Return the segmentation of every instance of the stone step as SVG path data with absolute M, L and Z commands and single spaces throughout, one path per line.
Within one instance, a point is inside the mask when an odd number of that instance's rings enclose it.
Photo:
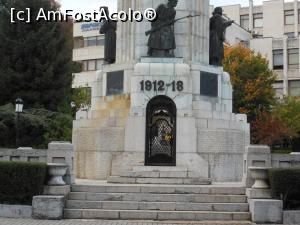
M 172 167 L 156 166 L 134 166 L 132 170 L 132 171 L 139 172 L 186 172 L 189 170 L 185 167 Z
M 109 183 L 113 183 L 122 184 L 120 183 L 129 184 L 176 184 L 180 185 L 184 184 L 189 185 L 207 185 L 211 184 L 211 180 L 208 178 L 153 178 L 125 177 L 112 176 L 108 178 L 107 182 Z
M 64 218 L 69 219 L 106 219 L 137 220 L 175 220 L 198 221 L 213 221 L 217 220 L 221 221 L 241 221 L 250 220 L 250 213 L 244 212 L 221 212 L 187 211 L 165 211 L 143 210 L 117 210 L 85 209 L 64 209 Z
M 190 203 L 178 202 L 180 203 L 172 202 L 144 202 L 122 201 L 93 201 L 71 200 L 66 201 L 66 208 L 71 209 L 98 209 L 121 210 L 155 210 L 172 211 L 176 210 L 177 211 L 205 211 L 228 212 L 249 212 L 249 205 L 246 203 Z
M 99 201 L 126 201 L 149 202 L 179 202 L 202 203 L 246 203 L 247 199 L 245 195 L 225 195 L 203 194 L 163 194 L 141 193 L 102 193 L 80 192 L 71 192 L 69 195 L 69 200 L 76 200 Z
M 128 184 L 128 185 L 124 184 L 118 185 L 120 184 L 105 184 L 103 185 L 72 185 L 71 190 L 73 192 L 79 192 L 102 193 L 145 193 L 178 194 L 205 194 L 240 195 L 245 195 L 246 191 L 244 187 L 232 187 L 209 185 L 205 186 L 181 185 L 158 185 L 144 184 L 132 185 Z
M 140 178 L 197 178 L 201 177 L 201 174 L 196 172 L 180 171 L 128 171 L 130 172 L 125 172 L 121 173 L 121 177 Z

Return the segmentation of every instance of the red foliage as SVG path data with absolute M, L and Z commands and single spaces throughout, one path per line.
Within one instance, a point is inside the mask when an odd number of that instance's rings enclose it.
M 285 140 L 290 139 L 296 135 L 294 131 L 288 127 L 285 123 L 278 118 L 273 116 L 271 113 L 265 112 L 261 112 L 260 114 L 252 124 L 253 138 L 260 144 L 269 145 L 271 148 L 274 144 L 278 144 L 281 143 Z

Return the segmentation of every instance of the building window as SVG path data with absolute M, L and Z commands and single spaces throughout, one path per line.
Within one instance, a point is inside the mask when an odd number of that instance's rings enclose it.
M 99 59 L 95 60 L 87 60 L 83 61 L 83 71 L 93 71 L 100 70 L 102 65 L 103 65 L 103 61 L 102 59 Z
M 253 15 L 254 21 L 253 20 L 254 25 L 254 28 L 262 28 L 263 26 L 263 15 L 262 13 L 258 13 Z
M 299 49 L 288 49 L 288 68 L 291 69 L 298 69 L 299 67 Z
M 88 37 L 84 38 L 84 47 L 97 46 L 103 46 L 104 44 L 104 36 L 102 35 L 100 36 Z
M 241 15 L 240 20 L 241 27 L 247 30 L 249 30 L 249 15 Z
M 286 25 L 290 25 L 294 24 L 294 11 L 292 10 L 288 10 L 284 11 L 285 26 Z
M 273 69 L 283 69 L 283 51 L 282 49 L 280 50 L 273 50 Z
M 300 96 L 300 80 L 290 80 L 289 83 L 289 95 L 292 96 Z
M 285 35 L 289 38 L 294 38 L 295 37 L 295 33 L 293 32 L 289 32 L 284 34 Z
M 275 89 L 276 98 L 281 99 L 283 98 L 284 94 L 283 81 L 275 81 L 275 83 L 273 85 L 274 91 Z
M 298 10 L 298 24 L 300 24 L 300 10 Z

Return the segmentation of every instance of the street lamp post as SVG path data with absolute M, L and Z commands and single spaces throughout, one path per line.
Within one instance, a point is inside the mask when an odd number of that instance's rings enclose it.
M 16 128 L 16 148 L 20 147 L 19 144 L 20 146 L 19 130 L 19 123 L 18 125 L 19 121 L 20 113 L 24 112 L 23 111 L 23 100 L 21 98 L 17 98 L 19 99 L 16 99 L 15 103 L 16 121 L 16 126 L 15 124 Z

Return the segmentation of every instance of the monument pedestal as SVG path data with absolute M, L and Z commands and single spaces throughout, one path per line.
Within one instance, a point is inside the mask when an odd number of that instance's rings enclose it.
M 73 141 L 76 151 L 77 177 L 89 179 L 106 179 L 111 176 L 121 176 L 125 172 L 130 173 L 137 166 L 157 166 L 186 168 L 188 173 L 197 174 L 197 178 L 209 178 L 213 181 L 222 182 L 233 182 L 242 180 L 243 172 L 243 156 L 246 146 L 250 144 L 249 126 L 245 115 L 237 115 L 232 113 L 232 88 L 229 74 L 223 71 L 223 67 L 209 66 L 209 0 L 179 0 L 176 9 L 176 15 L 201 15 L 195 17 L 177 21 L 174 26 L 174 34 L 176 42 L 175 58 L 160 58 L 146 57 L 148 49 L 148 38 L 144 32 L 151 29 L 151 24 L 148 20 L 140 23 L 118 23 L 117 34 L 117 59 L 115 64 L 103 66 L 102 70 L 97 72 L 97 77 L 92 87 L 92 97 L 91 118 L 84 120 L 77 119 L 74 123 Z M 154 8 L 167 1 L 149 1 L 139 0 L 135 3 L 129 0 L 121 0 L 118 5 L 120 10 L 131 8 L 142 11 L 147 8 Z
M 147 149 L 150 145 L 155 145 L 161 151 L 168 151 L 170 164 L 153 160 L 155 167 L 159 162 L 163 166 L 174 166 L 186 168 L 189 173 L 199 174 L 198 178 L 210 178 L 214 181 L 220 182 L 225 181 L 232 182 L 241 180 L 243 172 L 243 157 L 245 146 L 249 144 L 249 125 L 244 115 L 237 115 L 232 113 L 232 90 L 229 75 L 220 68 L 196 64 L 191 65 L 184 63 L 182 58 L 150 58 L 144 57 L 132 67 L 128 65 L 121 71 L 122 65 L 113 65 L 105 66 L 102 71 L 98 73 L 98 78 L 93 87 L 93 96 L 92 119 L 87 123 L 89 127 L 75 128 L 74 134 L 77 141 L 77 167 L 80 178 L 99 179 L 106 179 L 110 176 L 121 176 L 124 171 L 132 171 L 135 166 L 147 166 L 147 154 L 153 158 L 156 154 Z M 120 91 L 125 94 L 105 96 L 111 88 L 108 77 L 115 72 L 120 73 L 124 84 Z M 159 123 L 155 129 L 149 122 L 164 118 L 169 122 L 159 127 Z M 155 102 L 163 102 L 160 106 L 165 115 L 154 115 L 155 111 L 160 110 Z M 171 103 L 174 107 L 173 112 L 167 108 Z M 170 139 L 169 148 L 166 137 Z M 149 108 L 155 108 L 150 113 Z M 164 156 L 158 154 L 159 159 Z M 168 124 L 172 120 L 174 124 Z

